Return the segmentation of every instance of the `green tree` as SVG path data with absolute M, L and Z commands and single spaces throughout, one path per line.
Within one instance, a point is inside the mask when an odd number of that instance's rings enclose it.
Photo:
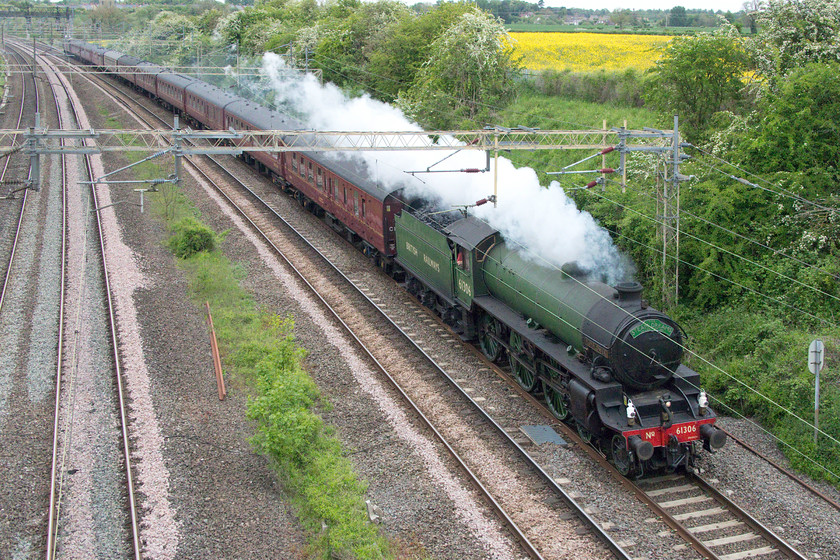
M 749 66 L 749 60 L 735 29 L 730 27 L 713 33 L 702 33 L 692 37 L 676 37 L 664 47 L 662 55 L 648 74 L 645 86 L 644 100 L 651 106 L 664 112 L 679 115 L 682 129 L 691 142 L 705 138 L 714 113 L 737 107 L 743 98 L 744 76 Z
M 102 4 L 94 8 L 85 12 L 91 23 L 103 30 L 113 31 L 121 29 L 127 21 L 127 17 L 122 9 L 118 8 L 112 4 Z
M 389 41 L 400 22 L 409 17 L 409 12 L 405 5 L 395 0 L 380 0 L 373 3 L 359 3 L 350 13 L 342 12 L 336 17 L 323 18 L 319 23 L 319 38 L 315 51 L 315 60 L 314 65 L 321 68 L 326 79 L 339 85 L 366 89 L 370 88 L 376 77 L 367 70 L 369 57 L 380 49 L 381 45 Z
M 637 19 L 635 13 L 628 9 L 616 10 L 610 16 L 611 21 L 617 25 L 621 29 L 627 26 L 636 25 L 637 23 Z
M 670 10 L 670 14 L 668 20 L 668 25 L 671 27 L 687 27 L 689 23 L 688 17 L 685 8 L 681 6 L 675 6 Z
M 401 19 L 382 39 L 377 48 L 369 53 L 367 68 L 370 78 L 370 84 L 376 97 L 387 102 L 393 102 L 398 96 L 400 92 L 408 89 L 414 81 L 424 62 L 429 59 L 433 42 L 465 13 L 472 9 L 470 4 L 462 2 L 442 2 L 423 14 Z
M 465 13 L 432 44 L 430 58 L 425 62 L 412 86 L 399 96 L 398 103 L 405 113 L 422 125 L 433 128 L 454 128 L 458 126 L 474 125 L 483 118 L 491 118 L 495 108 L 505 103 L 513 96 L 514 86 L 510 73 L 517 68 L 512 56 L 511 41 L 502 22 L 475 8 Z
M 790 73 L 774 95 L 763 95 L 760 105 L 760 112 L 764 115 L 758 128 L 758 133 L 752 136 L 749 148 L 752 162 L 771 171 L 803 171 L 809 169 L 838 170 L 840 163 L 840 64 L 833 62 L 824 64 L 812 63 Z

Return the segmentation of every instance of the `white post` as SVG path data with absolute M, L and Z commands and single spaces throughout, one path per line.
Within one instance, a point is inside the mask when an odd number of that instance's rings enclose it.
M 815 391 L 814 436 L 814 444 L 817 445 L 818 435 L 819 429 L 818 425 L 819 411 L 819 374 L 824 365 L 824 343 L 819 339 L 814 339 L 809 346 L 808 365 L 810 371 L 815 374 Z

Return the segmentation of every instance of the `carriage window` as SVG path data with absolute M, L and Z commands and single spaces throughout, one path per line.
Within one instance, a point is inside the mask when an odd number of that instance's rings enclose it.
M 293 171 L 297 172 L 298 170 L 298 165 L 297 154 L 293 152 L 292 157 L 292 167 Z
M 313 176 L 312 161 L 308 162 L 308 178 L 309 182 L 312 182 L 313 180 Z
M 346 206 L 347 203 L 347 191 L 346 187 L 344 187 L 343 192 L 343 201 Z
M 319 166 L 317 169 L 317 186 L 319 190 L 323 190 L 323 181 L 322 170 Z
M 359 214 L 359 201 L 358 192 L 354 191 L 353 195 L 354 199 L 354 213 L 358 218 Z
M 361 205 L 362 212 L 361 214 L 363 218 L 366 216 L 366 203 L 365 199 L 362 199 L 362 207 Z

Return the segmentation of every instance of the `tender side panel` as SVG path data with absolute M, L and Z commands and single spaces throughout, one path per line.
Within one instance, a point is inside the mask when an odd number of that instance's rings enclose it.
M 398 255 L 396 261 L 413 275 L 419 278 L 439 294 L 450 300 L 454 300 L 453 269 L 454 265 L 452 252 L 449 247 L 446 236 L 419 220 L 407 211 L 396 217 L 395 225 Z

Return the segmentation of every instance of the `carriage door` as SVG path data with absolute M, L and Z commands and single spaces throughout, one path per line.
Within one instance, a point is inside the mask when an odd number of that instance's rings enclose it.
M 473 278 L 472 271 L 474 267 L 472 252 L 457 244 L 455 250 L 455 292 L 456 298 L 468 307 L 471 306 L 472 299 L 474 294 L 473 285 Z

